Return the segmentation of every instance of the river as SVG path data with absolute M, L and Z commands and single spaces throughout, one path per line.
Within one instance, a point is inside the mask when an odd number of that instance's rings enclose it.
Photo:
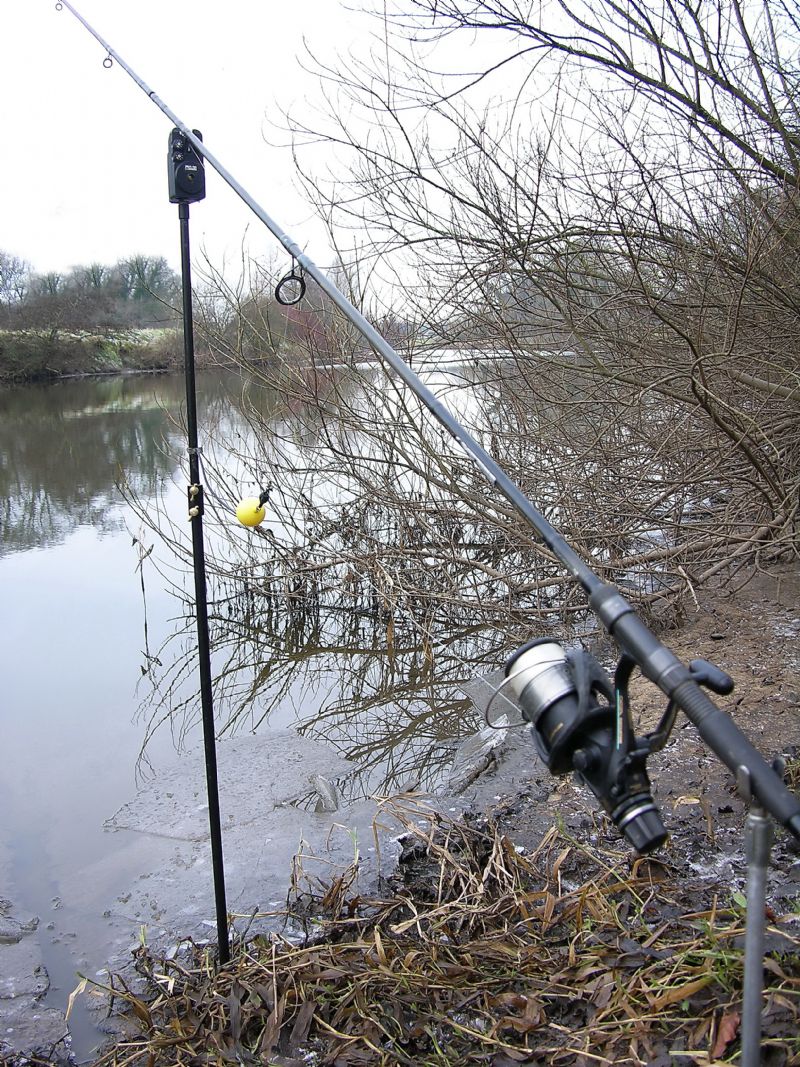
M 39 918 L 33 941 L 51 981 L 45 1005 L 63 1011 L 80 974 L 101 978 L 106 964 L 126 959 L 140 923 L 155 937 L 183 912 L 196 923 L 210 917 L 210 874 L 196 842 L 205 835 L 205 807 L 195 791 L 197 818 L 187 830 L 176 831 L 165 785 L 137 810 L 137 791 L 165 774 L 179 792 L 188 776 L 177 750 L 195 752 L 201 738 L 195 716 L 166 726 L 149 737 L 144 764 L 139 757 L 155 699 L 151 674 L 152 656 L 177 631 L 176 661 L 183 662 L 193 639 L 187 621 L 188 568 L 141 521 L 150 512 L 185 523 L 184 438 L 181 423 L 184 396 L 182 379 L 163 376 L 71 381 L 7 388 L 0 392 L 0 469 L 2 509 L 0 540 L 0 647 L 2 771 L 0 782 L 0 895 L 21 923 Z M 315 770 L 335 780 L 347 760 L 360 760 L 366 774 L 350 780 L 348 802 L 358 803 L 376 783 L 397 785 L 410 774 L 434 783 L 452 756 L 447 741 L 476 727 L 464 718 L 465 700 L 444 700 L 418 671 L 411 686 L 415 697 L 399 716 L 390 698 L 403 687 L 396 657 L 385 657 L 385 631 L 365 642 L 363 631 L 353 631 L 353 658 L 343 648 L 342 631 L 332 643 L 347 662 L 349 694 L 355 675 L 368 680 L 369 701 L 345 714 L 335 698 L 315 724 L 315 712 L 341 684 L 340 665 L 324 640 L 317 650 L 306 637 L 285 656 L 304 622 L 293 617 L 288 623 L 258 629 L 275 656 L 274 683 L 258 693 L 266 728 L 285 745 L 277 777 L 273 755 L 227 746 L 221 775 L 236 779 L 224 818 L 236 904 L 250 907 L 258 890 L 276 896 L 297 841 L 281 822 L 258 823 L 262 852 L 253 852 L 246 827 L 262 816 L 249 808 L 250 792 L 271 811 L 293 797 L 299 760 L 305 778 Z M 225 424 L 226 438 L 247 433 L 236 404 L 242 384 L 238 377 L 205 373 L 199 380 L 200 426 Z M 79 1000 L 71 1018 L 73 1050 L 81 1060 L 99 1041 L 95 1023 Z M 147 887 L 162 868 L 171 871 L 173 905 Z M 162 697 L 166 707 L 194 688 L 191 670 Z M 300 724 L 308 737 L 295 748 L 289 732 Z M 193 868 L 192 889 L 174 873 Z M 249 859 L 236 856 L 238 832 Z
M 137 715 L 143 627 L 143 597 L 136 573 L 135 519 L 118 486 L 126 480 L 144 500 L 153 500 L 166 488 L 170 495 L 181 446 L 177 418 L 183 397 L 179 378 L 132 378 L 83 380 L 5 388 L 0 395 L 0 461 L 2 528 L 0 535 L 0 649 L 2 764 L 0 779 L 0 896 L 12 901 L 23 920 L 38 916 L 38 940 L 51 983 L 46 1002 L 63 1008 L 80 972 L 95 972 L 112 945 L 104 943 L 101 914 L 90 917 L 95 896 L 78 873 L 114 850 L 117 841 L 103 829 L 104 820 L 136 791 L 142 731 Z M 155 585 L 147 592 L 151 640 L 166 636 L 175 605 L 167 589 Z M 154 762 L 174 754 L 168 734 L 155 739 L 149 753 Z M 77 1047 L 91 1037 L 91 1028 L 78 1010 L 74 1027 Z

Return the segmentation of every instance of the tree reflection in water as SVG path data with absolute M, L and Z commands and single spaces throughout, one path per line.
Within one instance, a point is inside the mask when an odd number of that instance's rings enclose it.
M 61 381 L 53 383 L 0 387 L 0 555 L 60 544 L 80 526 L 90 526 L 100 534 L 124 530 L 126 518 L 120 482 L 146 507 L 175 472 L 183 446 L 180 413 L 186 390 L 181 377 L 140 375 Z M 206 375 L 202 387 L 205 416 L 213 427 L 230 408 L 230 388 L 220 376 Z
M 483 723 L 461 688 L 465 682 L 497 668 L 518 639 L 542 633 L 563 580 L 526 534 L 509 530 L 508 517 L 495 511 L 470 464 L 442 445 L 438 431 L 416 427 L 405 402 L 388 392 L 376 371 L 291 369 L 282 388 L 247 388 L 203 443 L 211 635 L 218 734 L 292 724 L 305 734 L 325 740 L 363 769 L 349 785 L 353 794 L 398 789 L 413 780 L 430 789 L 451 765 L 453 740 L 471 734 Z M 181 738 L 197 719 L 192 597 L 179 591 L 185 609 L 181 625 L 146 673 L 152 689 L 142 704 L 149 734 L 167 724 Z M 248 532 L 231 521 L 236 500 L 268 484 L 273 488 L 266 525 Z M 188 558 L 187 534 L 178 523 L 151 507 L 141 518 L 184 559 Z
M 347 783 L 347 799 L 357 799 L 372 792 L 394 791 L 413 783 L 433 789 L 442 781 L 452 763 L 452 740 L 471 734 L 483 724 L 461 687 L 466 680 L 494 669 L 504 656 L 504 634 L 437 612 L 422 629 L 413 620 L 390 610 L 366 587 L 359 598 L 350 590 L 338 598 L 305 582 L 286 583 L 285 575 L 255 578 L 243 572 L 242 576 L 216 576 L 210 617 L 219 737 L 241 729 L 256 730 L 285 717 L 287 706 L 293 709 L 292 725 L 305 735 L 325 741 L 361 768 Z M 192 681 L 195 669 L 191 607 L 188 601 L 179 657 L 170 661 L 161 651 L 158 659 L 169 666 L 154 683 L 158 692 L 157 705 L 147 704 L 149 732 L 168 719 L 173 729 L 182 732 L 195 720 L 198 708 Z
M 142 499 L 154 494 L 159 481 L 169 474 L 175 462 L 163 446 L 170 429 L 169 412 L 178 410 L 179 394 L 173 380 L 136 377 L 0 388 L 0 521 L 2 525 L 1 555 L 61 543 L 80 525 L 91 526 L 99 532 L 120 530 L 125 524 L 116 483 L 124 474 Z
M 583 594 L 441 428 L 424 415 L 413 397 L 375 367 L 321 365 L 309 359 L 276 367 L 267 386 L 254 377 L 209 430 L 203 449 L 216 701 L 220 733 L 285 724 L 289 708 L 302 732 L 323 738 L 364 767 L 359 789 L 394 789 L 413 777 L 430 786 L 451 760 L 447 742 L 481 726 L 460 686 L 496 668 L 521 641 L 555 630 L 562 639 L 584 633 L 591 622 Z M 708 527 L 692 522 L 694 504 L 708 495 L 707 478 L 687 486 L 685 452 L 662 449 L 675 414 L 666 404 L 610 408 L 574 367 L 552 364 L 543 356 L 509 365 L 487 360 L 424 372 L 428 382 L 553 523 L 603 577 L 623 585 L 644 610 L 685 593 L 683 571 L 708 566 Z M 165 722 L 180 733 L 198 717 L 189 621 L 160 659 L 167 667 L 149 672 L 154 694 L 145 707 L 149 734 Z M 269 523 L 249 532 L 232 522 L 236 501 L 268 485 L 272 488 Z M 189 556 L 186 526 L 151 513 L 142 518 L 185 559 Z

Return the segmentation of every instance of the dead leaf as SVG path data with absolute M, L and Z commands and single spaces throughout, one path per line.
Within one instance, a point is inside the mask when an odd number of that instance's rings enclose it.
M 309 1000 L 304 1002 L 300 1008 L 294 1023 L 290 1038 L 290 1047 L 294 1049 L 301 1045 L 306 1040 L 317 1005 L 315 1000 Z
M 661 995 L 651 1000 L 651 1006 L 655 1011 L 688 998 L 698 992 L 713 981 L 713 976 L 709 974 L 690 982 L 671 988 Z
M 736 1012 L 731 1012 L 724 1014 L 719 1024 L 715 1041 L 712 1049 L 710 1053 L 710 1059 L 715 1060 L 721 1057 L 730 1042 L 737 1036 L 740 1022 L 740 1014 Z

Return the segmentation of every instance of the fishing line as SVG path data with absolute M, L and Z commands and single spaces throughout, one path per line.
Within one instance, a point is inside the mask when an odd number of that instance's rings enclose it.
M 117 62 L 151 100 L 254 213 L 309 277 L 313 280 L 435 418 L 470 459 L 488 483 L 500 493 L 543 542 L 585 592 L 589 604 L 625 656 L 633 660 L 644 675 L 687 715 L 706 744 L 732 772 L 745 799 L 758 799 L 773 817 L 800 839 L 800 804 L 758 750 L 747 740 L 730 717 L 713 703 L 692 673 L 648 628 L 617 589 L 601 580 L 545 518 L 489 454 L 453 416 L 395 350 L 230 173 L 201 139 L 187 126 L 77 11 L 70 0 L 58 0 L 57 9 L 67 8 L 106 52 L 106 61 Z
M 287 250 L 293 259 L 289 272 L 276 285 L 275 296 L 279 303 L 289 307 L 299 303 L 306 291 L 305 272 L 312 278 L 357 327 L 365 338 L 385 359 L 445 428 L 490 484 L 497 484 L 501 491 L 506 487 L 506 496 L 518 509 L 529 503 L 482 448 L 456 423 L 438 399 L 355 307 L 303 252 L 222 164 L 190 127 L 184 123 L 122 57 L 67 0 L 58 0 L 56 10 L 66 7 L 107 53 L 102 65 L 108 70 L 115 60 L 146 95 L 169 119 Z M 433 644 L 433 634 L 413 618 L 409 607 L 398 604 L 402 615 Z M 477 670 L 460 657 L 470 679 L 481 680 Z M 364 576 L 377 595 L 382 594 L 370 576 Z M 527 520 L 536 530 L 535 515 L 531 514 Z M 434 371 L 444 357 L 444 351 L 434 365 Z
M 60 0 L 102 47 L 109 57 L 118 63 L 146 95 L 186 138 L 260 220 L 293 258 L 304 272 L 309 275 L 360 332 L 365 339 L 409 387 L 473 462 L 488 483 L 497 488 L 559 558 L 575 580 L 579 581 L 587 593 L 597 590 L 602 584 L 558 533 L 536 509 L 493 459 L 453 417 L 447 409 L 384 338 L 223 165 L 204 142 L 186 125 L 92 26 L 80 14 L 69 0 Z

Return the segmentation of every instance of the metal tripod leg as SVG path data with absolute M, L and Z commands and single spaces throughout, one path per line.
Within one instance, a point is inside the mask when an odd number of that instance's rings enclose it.
M 743 1001 L 741 1035 L 741 1067 L 758 1067 L 761 1062 L 760 1047 L 763 1000 L 766 888 L 766 875 L 769 865 L 772 840 L 772 822 L 763 809 L 754 804 L 750 809 L 746 822 L 747 890 Z

